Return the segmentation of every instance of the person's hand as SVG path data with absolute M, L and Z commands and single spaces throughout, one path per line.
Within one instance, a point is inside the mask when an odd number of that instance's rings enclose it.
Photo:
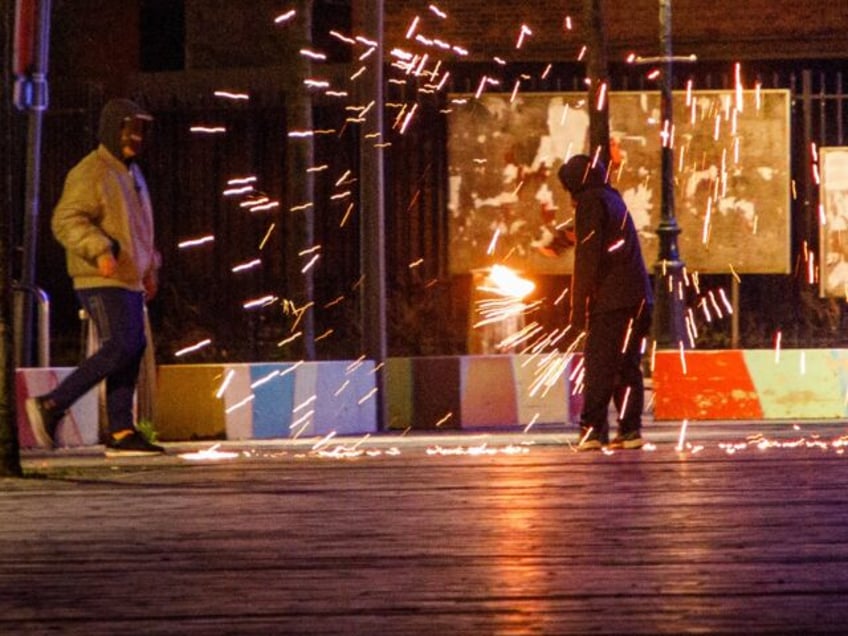
M 97 267 L 101 276 L 109 278 L 113 277 L 115 275 L 117 268 L 117 261 L 112 252 L 106 252 L 97 257 Z
M 144 292 L 145 300 L 152 300 L 156 295 L 158 291 L 158 274 L 154 271 L 149 271 L 144 277 L 142 281 Z
M 573 226 L 569 225 L 563 228 L 556 228 L 551 246 L 551 247 L 558 255 L 564 253 L 567 249 L 575 247 L 576 241 L 576 235 Z

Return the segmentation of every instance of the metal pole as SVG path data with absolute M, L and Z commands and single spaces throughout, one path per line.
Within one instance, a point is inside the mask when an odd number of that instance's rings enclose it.
M 289 142 L 287 150 L 288 173 L 287 178 L 291 201 L 298 206 L 313 201 L 315 196 L 314 173 L 310 171 L 314 164 L 314 141 L 312 136 Z M 302 271 L 300 262 L 293 261 L 290 271 L 294 295 L 298 303 L 302 303 L 304 313 L 298 323 L 303 334 L 302 343 L 304 359 L 312 361 L 316 359 L 315 337 L 314 285 L 313 268 Z M 302 81 L 311 76 L 311 65 L 308 57 L 299 54 L 298 50 L 311 47 L 313 0 L 297 0 L 296 5 L 299 16 L 298 29 L 290 33 L 290 72 Z M 288 91 L 286 102 L 287 127 L 291 130 L 313 130 L 312 95 L 306 90 Z M 311 205 L 289 217 L 291 235 L 287 239 L 287 247 L 297 253 L 313 247 L 315 214 Z
M 731 319 L 731 349 L 739 349 L 740 343 L 740 332 L 739 327 L 740 285 L 739 281 L 735 276 L 731 276 L 732 283 L 731 286 L 731 304 L 733 312 Z
M 35 321 L 37 328 L 36 346 L 34 349 L 35 361 L 38 367 L 50 367 L 50 299 L 48 294 L 43 290 L 37 287 L 25 287 L 19 284 L 12 284 L 13 332 L 17 334 L 23 333 L 23 307 L 27 303 L 36 305 Z M 15 351 L 14 362 L 15 367 L 24 366 L 24 362 L 21 357 L 23 352 L 19 349 Z
M 383 0 L 363 0 L 361 18 L 363 30 L 369 38 L 377 42 L 377 52 L 371 56 L 371 66 L 362 78 L 362 105 L 373 102 L 374 106 L 370 109 L 367 123 L 362 125 L 360 140 L 360 161 L 361 173 L 360 206 L 361 210 L 360 233 L 360 259 L 361 271 L 364 278 L 361 312 L 364 354 L 381 368 L 376 375 L 377 430 L 384 430 L 387 424 L 386 401 L 384 394 L 384 364 L 387 358 L 386 315 L 385 229 L 383 139 L 384 128 L 383 27 L 384 5 Z
M 50 0 L 41 0 L 37 5 L 34 48 L 32 54 L 32 64 L 26 77 L 17 79 L 15 90 L 16 107 L 28 111 L 28 135 L 26 164 L 25 205 L 21 283 L 26 288 L 35 288 L 39 218 L 41 157 L 43 113 L 48 106 L 48 91 L 47 76 L 51 5 Z M 32 354 L 33 309 L 32 298 L 26 297 L 23 306 L 22 334 L 20 343 L 21 359 L 24 366 L 32 366 Z
M 659 257 L 655 267 L 656 281 L 656 301 L 654 325 L 654 336 L 659 348 L 686 347 L 683 272 L 684 264 L 680 259 L 677 241 L 680 229 L 675 216 L 674 199 L 673 117 L 672 92 L 673 64 L 671 20 L 672 0 L 659 0 L 660 54 L 663 64 L 661 79 L 661 98 L 662 138 L 661 161 L 661 219 L 657 231 L 659 238 Z

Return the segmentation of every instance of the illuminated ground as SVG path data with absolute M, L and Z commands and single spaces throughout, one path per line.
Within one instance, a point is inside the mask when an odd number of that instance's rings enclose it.
M 848 609 L 848 458 L 844 453 L 842 424 L 690 424 L 682 439 L 680 424 L 651 427 L 652 450 L 580 454 L 568 447 L 573 435 L 549 430 L 534 434 L 391 436 L 292 443 L 228 443 L 210 453 L 211 443 L 170 446 L 168 458 L 109 461 L 93 453 L 26 454 L 27 480 L 0 479 L 0 632 L 11 634 L 447 634 L 759 632 L 843 633 Z

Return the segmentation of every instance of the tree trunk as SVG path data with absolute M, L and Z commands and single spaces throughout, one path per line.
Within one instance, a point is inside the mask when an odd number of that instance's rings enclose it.
M 287 229 L 285 242 L 288 283 L 293 302 L 302 313 L 298 315 L 295 331 L 300 331 L 303 336 L 299 339 L 302 358 L 309 360 L 315 360 L 314 296 L 313 267 L 303 270 L 313 254 L 307 251 L 314 247 L 315 190 L 313 173 L 308 170 L 314 165 L 314 142 L 312 136 L 300 137 L 289 137 L 287 149 L 287 188 L 290 208 L 297 208 L 287 213 L 287 219 L 284 225 Z M 312 0 L 299 0 L 296 4 L 297 16 L 291 30 L 287 55 L 292 73 L 299 78 L 299 87 L 286 94 L 286 119 L 288 131 L 313 131 L 312 99 L 309 91 L 302 83 L 312 73 L 309 58 L 299 53 L 302 48 L 311 48 Z M 297 256 L 302 253 L 307 256 Z
M 382 53 L 370 56 L 371 65 L 359 84 L 359 100 L 362 105 L 374 102 L 375 107 L 371 109 L 367 123 L 361 125 L 359 166 L 360 172 L 360 264 L 363 281 L 361 302 L 362 340 L 364 354 L 378 366 L 382 365 L 387 357 L 385 230 L 385 180 L 382 142 L 386 141 L 384 137 L 384 59 Z M 384 0 L 361 0 L 355 3 L 354 23 L 359 31 L 378 43 L 378 51 L 382 52 L 384 23 Z M 378 430 L 384 430 L 388 420 L 383 371 L 375 376 L 377 386 L 376 403 Z
M 610 159 L 610 142 L 608 98 L 609 82 L 606 33 L 604 19 L 603 0 L 584 0 L 584 34 L 587 45 L 587 64 L 589 123 L 589 154 L 594 157 L 597 153 L 598 157 L 609 165 Z

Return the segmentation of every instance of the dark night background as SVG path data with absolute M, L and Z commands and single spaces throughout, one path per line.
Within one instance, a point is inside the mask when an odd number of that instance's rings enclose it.
M 60 248 L 49 234 L 49 217 L 68 169 L 93 147 L 98 110 L 111 96 L 128 95 L 149 107 L 156 119 L 152 146 L 143 163 L 155 205 L 158 241 L 164 257 L 162 291 L 151 306 L 158 362 L 174 362 L 173 351 L 207 337 L 214 342 L 190 361 L 294 359 L 303 355 L 297 346 L 276 346 L 287 336 L 295 318 L 278 305 L 245 312 L 243 301 L 270 293 L 284 299 L 293 297 L 292 281 L 304 263 L 296 249 L 286 183 L 287 101 L 296 90 L 286 73 L 290 50 L 272 18 L 289 7 L 278 2 L 235 3 L 222 0 L 55 1 L 53 11 L 50 66 L 51 100 L 45 123 L 38 283 L 52 296 L 53 364 L 74 364 L 80 355 L 80 327 Z M 818 298 L 818 287 L 805 281 L 804 247 L 817 248 L 817 186 L 810 181 L 809 146 L 843 145 L 846 114 L 843 85 L 846 15 L 826 15 L 782 47 L 774 45 L 772 31 L 755 38 L 730 17 L 698 31 L 697 16 L 687 16 L 688 2 L 675 2 L 682 30 L 676 50 L 699 52 L 700 62 L 680 68 L 674 82 L 678 88 L 691 78 L 698 88 L 732 88 L 734 63 L 743 56 L 744 84 L 791 90 L 792 168 L 796 192 L 792 212 L 792 275 L 744 275 L 740 289 L 740 347 L 769 348 L 778 329 L 785 347 L 845 347 L 844 300 Z M 444 97 L 417 91 L 420 86 L 409 80 L 406 85 L 387 83 L 386 102 L 418 103 L 417 122 L 404 133 L 387 131 L 386 186 L 389 354 L 393 356 L 465 354 L 472 293 L 470 277 L 449 275 L 445 201 L 447 186 Z M 359 218 L 355 210 L 341 227 L 347 204 L 333 199 L 336 178 L 355 166 L 359 134 L 340 102 L 316 96 L 313 111 L 315 127 L 336 132 L 315 137 L 315 163 L 329 166 L 315 181 L 315 242 L 323 247 L 315 276 L 315 314 L 318 359 L 355 358 L 361 354 Z M 483 73 L 498 77 L 507 88 L 523 75 L 531 77 L 523 91 L 579 90 L 585 71 L 574 55 L 580 41 L 576 34 L 556 35 L 559 52 L 538 42 L 505 66 L 493 63 L 487 51 L 504 52 L 503 37 L 512 47 L 515 16 L 502 25 L 466 26 L 485 30 L 474 43 L 479 55 L 452 63 L 449 91 L 474 91 Z M 344 79 L 359 66 L 349 47 L 330 35 L 332 29 L 346 34 L 355 30 L 357 3 L 343 0 L 313 1 L 312 47 L 329 55 L 316 74 Z M 652 3 L 636 2 L 629 18 L 622 7 L 610 8 L 611 50 L 617 53 L 633 42 L 650 47 L 656 14 Z M 8 198 L 14 211 L 21 210 L 27 118 L 12 111 L 7 156 L 12 181 Z M 249 214 L 221 194 L 229 177 L 257 175 L 257 188 L 282 204 L 272 212 Z M 562 321 L 564 309 L 551 304 L 568 280 L 554 276 L 537 279 L 542 308 L 533 318 L 552 328 Z M 652 88 L 641 71 L 611 55 L 612 90 Z M 386 50 L 401 37 L 412 4 L 399 2 L 386 5 Z M 700 326 L 699 348 L 730 345 L 730 320 Z M 258 256 L 258 246 L 273 222 L 275 228 L 261 252 L 262 267 L 237 276 L 231 266 Z M 214 244 L 191 250 L 177 249 L 178 241 L 214 233 Z M 218 88 L 249 92 L 248 103 L 219 100 L 211 95 Z M 701 276 L 703 289 L 730 288 L 730 276 Z M 194 135 L 190 125 L 226 125 L 226 135 Z M 790 32 L 791 14 L 770 25 L 774 32 Z M 458 13 L 475 2 L 443 3 Z M 389 129 L 397 111 L 386 108 L 386 125 Z M 543 80 L 540 72 L 550 61 L 553 69 Z M 387 81 L 399 73 L 387 65 Z M 620 32 L 629 19 L 633 33 Z M 830 31 L 817 26 L 830 20 Z

